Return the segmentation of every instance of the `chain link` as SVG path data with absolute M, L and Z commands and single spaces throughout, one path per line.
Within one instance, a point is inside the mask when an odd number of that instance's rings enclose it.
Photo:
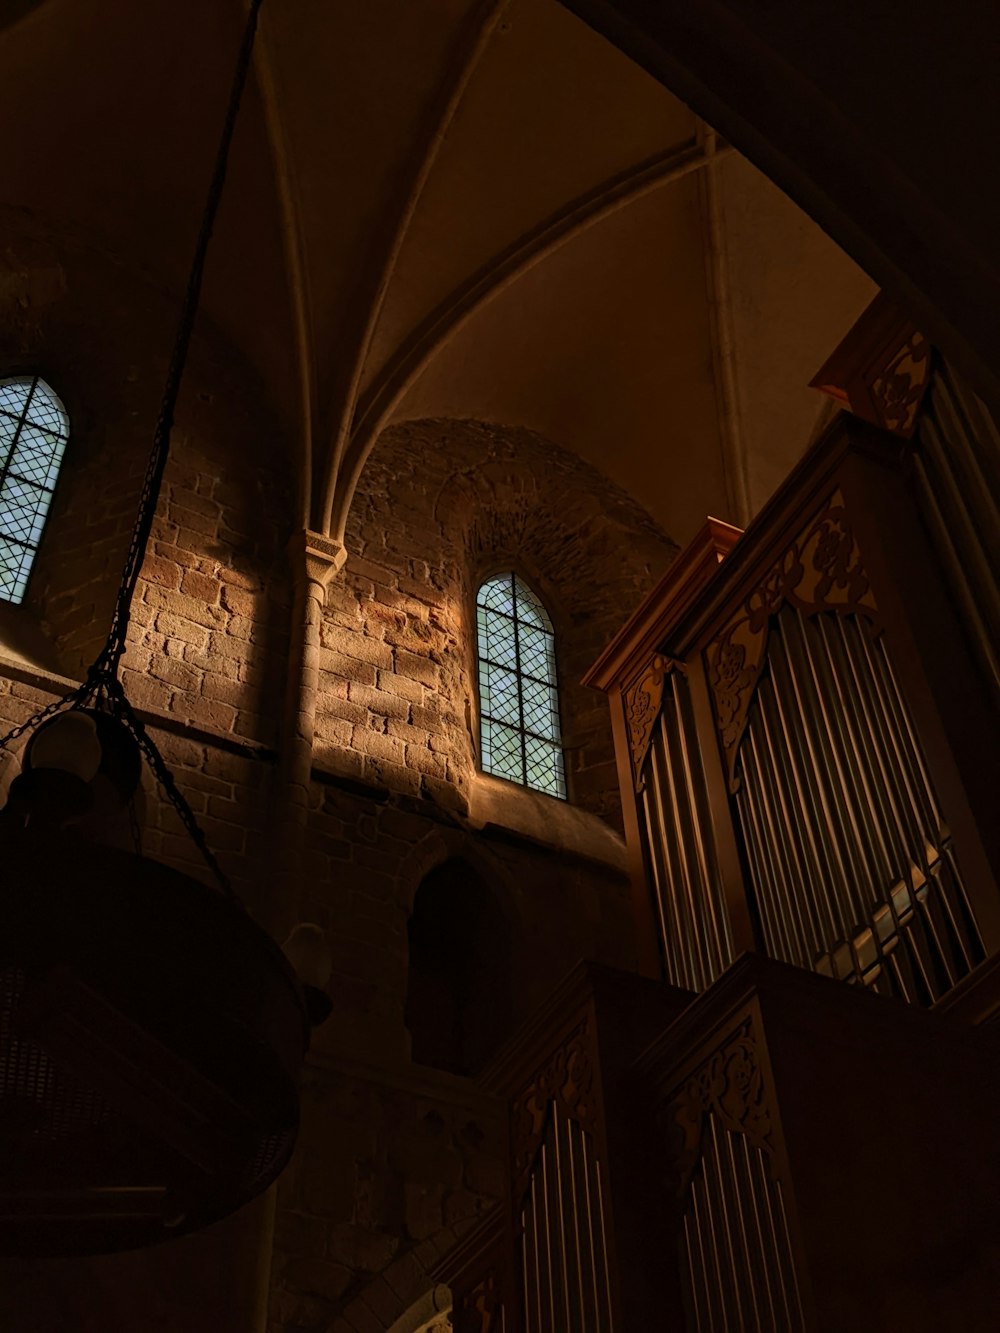
M 64 707 L 69 708 L 77 701 L 81 693 L 82 686 L 68 695 L 55 700 L 38 712 L 34 713 L 22 723 L 16 726 L 0 738 L 0 751 L 7 750 L 10 744 L 18 739 L 28 731 L 34 728 Z
M 112 709 L 136 740 L 162 790 L 175 809 L 182 823 L 225 895 L 231 898 L 236 897 L 228 879 L 208 846 L 204 835 L 189 804 L 177 785 L 174 777 L 152 739 L 128 699 L 120 682 L 115 677 L 110 684 Z

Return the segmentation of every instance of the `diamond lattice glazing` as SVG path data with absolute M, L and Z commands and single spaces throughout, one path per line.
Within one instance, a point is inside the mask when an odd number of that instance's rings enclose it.
M 544 607 L 528 587 L 511 572 L 484 582 L 477 599 L 477 625 L 481 718 L 482 770 L 557 797 L 566 797 L 560 730 L 553 629 Z
M 40 541 L 69 431 L 68 418 L 59 399 L 45 383 L 36 377 L 20 377 L 0 381 L 0 598 L 17 603 L 22 602 L 35 552 Z

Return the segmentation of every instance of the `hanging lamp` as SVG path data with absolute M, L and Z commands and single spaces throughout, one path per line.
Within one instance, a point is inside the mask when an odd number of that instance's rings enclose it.
M 145 482 L 107 641 L 79 687 L 0 739 L 0 750 L 30 734 L 0 822 L 0 1254 L 93 1254 L 141 1246 L 206 1225 L 240 1207 L 274 1180 L 291 1155 L 298 1124 L 298 1078 L 312 1024 L 328 1013 L 320 942 L 298 928 L 285 955 L 237 902 L 187 802 L 125 693 L 119 671 L 135 592 L 166 464 L 173 417 L 197 308 L 206 254 L 224 182 L 231 138 L 249 68 L 261 0 L 251 0 L 226 117 L 181 313 Z M 130 802 L 139 784 L 143 755 L 216 879 L 216 889 L 141 855 L 87 839 L 79 829 L 81 817 Z M 300 953 L 307 960 L 300 979 L 293 964 Z

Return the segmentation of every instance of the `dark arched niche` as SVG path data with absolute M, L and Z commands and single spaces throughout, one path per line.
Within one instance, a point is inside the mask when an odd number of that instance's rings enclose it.
M 479 874 L 462 858 L 453 858 L 426 874 L 417 891 L 409 924 L 409 971 L 405 1021 L 411 1036 L 413 1061 L 463 1075 L 476 1075 L 509 1033 L 511 1022 L 511 929 L 495 896 Z

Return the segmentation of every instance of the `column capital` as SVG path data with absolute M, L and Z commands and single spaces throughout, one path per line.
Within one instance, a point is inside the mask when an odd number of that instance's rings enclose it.
M 304 562 L 306 576 L 309 582 L 317 584 L 324 591 L 333 575 L 342 568 L 347 558 L 347 548 L 340 542 L 308 529 L 302 529 L 294 533 L 289 543 L 289 551 L 293 560 Z

